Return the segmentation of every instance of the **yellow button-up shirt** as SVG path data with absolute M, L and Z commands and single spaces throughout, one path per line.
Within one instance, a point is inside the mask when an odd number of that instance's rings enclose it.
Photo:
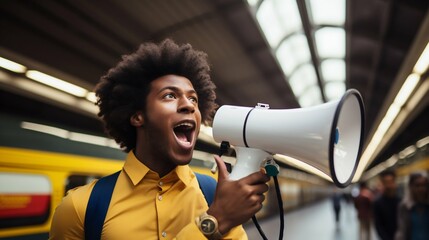
M 159 239 L 182 239 L 191 240 L 206 239 L 199 229 L 194 219 L 208 209 L 207 203 L 201 191 L 196 177 L 188 165 L 179 166 L 161 179 L 157 173 L 152 171 L 146 166 L 136 159 L 135 155 L 130 150 L 123 168 L 117 180 L 103 227 L 101 239 L 111 240 L 134 239 L 142 240 Z M 95 183 L 95 181 L 87 185 L 70 190 L 55 212 L 50 233 L 50 239 L 84 239 L 84 220 L 88 200 Z M 225 235 L 223 239 L 248 239 L 242 226 L 238 226 Z

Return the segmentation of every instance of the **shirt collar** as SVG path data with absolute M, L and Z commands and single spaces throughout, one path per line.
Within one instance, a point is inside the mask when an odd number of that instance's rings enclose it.
M 124 170 L 131 180 L 135 186 L 144 178 L 147 177 L 152 178 L 155 174 L 159 178 L 158 174 L 151 170 L 144 164 L 137 159 L 135 155 L 133 150 L 128 153 L 124 166 Z M 177 179 L 184 183 L 187 187 L 193 178 L 193 174 L 192 171 L 188 165 L 184 165 L 182 166 L 178 166 L 173 170 L 161 179 Z

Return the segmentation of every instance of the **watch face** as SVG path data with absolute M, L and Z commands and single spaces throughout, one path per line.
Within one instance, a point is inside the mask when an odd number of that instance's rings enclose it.
M 214 222 L 210 219 L 204 219 L 201 223 L 201 228 L 203 231 L 204 232 L 210 234 L 214 232 L 215 231 L 215 227 L 216 227 Z

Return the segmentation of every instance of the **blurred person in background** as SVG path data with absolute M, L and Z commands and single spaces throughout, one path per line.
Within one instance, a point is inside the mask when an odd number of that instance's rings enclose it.
M 395 236 L 395 240 L 429 240 L 429 183 L 427 175 L 424 173 L 412 173 L 409 177 L 408 187 L 406 190 L 404 197 L 399 206 L 398 211 L 398 228 Z
M 341 201 L 342 195 L 336 188 L 335 191 L 332 197 L 333 209 L 334 209 L 335 219 L 338 228 L 339 221 L 340 219 L 341 205 Z
M 366 182 L 361 182 L 358 196 L 354 199 L 354 204 L 357 211 L 359 222 L 359 239 L 362 240 L 370 240 L 371 238 L 370 230 L 372 218 L 373 193 L 371 191 L 368 187 Z
M 401 199 L 397 195 L 396 174 L 392 171 L 388 170 L 380 173 L 381 191 L 381 195 L 377 197 L 375 201 L 373 206 L 374 220 L 375 227 L 378 234 L 381 240 L 393 240 L 397 227 L 397 209 Z

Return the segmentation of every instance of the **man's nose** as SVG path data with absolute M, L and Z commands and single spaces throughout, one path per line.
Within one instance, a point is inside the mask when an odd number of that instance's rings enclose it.
M 184 97 L 183 99 L 182 97 L 179 103 L 178 112 L 187 113 L 194 113 L 195 111 L 195 104 L 188 98 Z

